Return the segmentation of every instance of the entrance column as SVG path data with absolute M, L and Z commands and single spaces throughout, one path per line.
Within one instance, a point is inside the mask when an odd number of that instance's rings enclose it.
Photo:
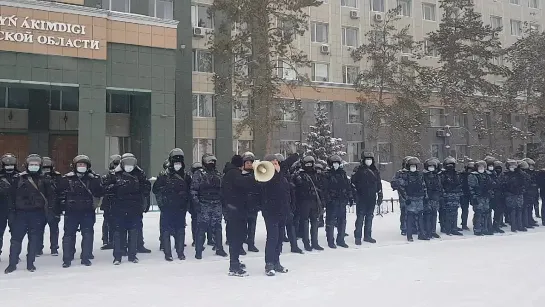
M 87 155 L 91 159 L 93 166 L 93 170 L 98 173 L 104 173 L 106 169 L 105 153 L 106 147 L 105 148 L 106 122 L 106 87 L 80 86 L 79 98 L 78 153 Z

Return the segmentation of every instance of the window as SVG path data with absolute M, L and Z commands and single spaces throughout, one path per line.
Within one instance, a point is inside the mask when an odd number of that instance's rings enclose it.
M 6 108 L 7 106 L 7 100 L 8 102 L 7 93 L 7 88 L 5 87 L 0 86 L 0 108 Z
M 360 106 L 356 104 L 352 103 L 347 103 L 348 117 L 348 123 L 362 123 L 361 121 L 361 117 Z
M 384 0 L 372 0 L 370 1 L 371 7 L 371 11 L 378 12 L 384 12 L 385 10 L 384 4 Z
M 247 118 L 249 111 L 248 103 L 247 99 L 241 99 L 239 100 L 234 102 L 233 105 L 233 116 L 232 114 L 233 119 L 239 119 L 241 120 Z
M 503 56 L 496 56 L 498 57 L 493 57 L 492 62 L 495 65 L 499 66 L 503 66 L 504 64 L 504 60 Z
M 198 5 L 192 5 L 191 8 L 191 19 L 193 27 L 199 27 L 212 29 L 213 27 L 213 20 L 210 15 L 209 17 L 208 10 L 208 6 Z
M 108 93 L 106 99 L 106 113 L 116 113 L 131 114 L 131 95 L 127 94 L 113 93 Z
M 341 6 L 348 7 L 357 8 L 357 4 L 358 0 L 341 0 Z
M 520 0 L 510 0 L 510 2 L 509 0 L 510 4 L 520 5 Z
M 452 118 L 452 126 L 455 127 L 460 127 L 461 125 L 461 120 L 460 115 L 456 114 L 454 114 Z
M 102 0 L 102 8 L 108 10 L 122 12 L 130 13 L 130 0 Z
M 250 140 L 233 140 L 233 150 L 234 154 L 238 154 L 241 155 L 246 152 L 250 151 L 251 153 L 252 149 L 252 141 Z
M 108 169 L 109 165 L 109 157 L 112 155 L 117 154 L 121 155 L 125 153 L 131 152 L 130 141 L 130 137 L 105 136 L 105 169 Z
M 297 141 L 289 140 L 280 140 L 280 153 L 285 157 L 286 157 L 296 152 L 296 145 Z
M 511 35 L 516 36 L 521 36 L 522 34 L 522 22 L 518 20 L 512 20 L 510 21 L 511 31 Z
M 348 84 L 354 84 L 356 81 L 358 77 L 359 73 L 359 67 L 355 66 L 343 66 L 343 83 Z
M 423 19 L 425 20 L 432 21 L 436 21 L 436 5 L 434 4 L 426 3 L 422 3 L 422 9 Z
M 215 117 L 214 106 L 214 100 L 212 94 L 193 94 L 192 98 L 193 108 L 193 117 Z
M 424 42 L 424 50 L 426 55 L 432 57 L 438 57 L 439 55 L 438 51 L 435 47 L 430 41 L 426 40 Z
M 346 27 L 342 27 L 342 45 L 344 46 L 357 47 L 358 45 L 358 39 L 359 33 L 358 28 Z
M 285 121 L 297 121 L 299 117 L 298 114 L 296 104 L 293 100 L 283 100 L 281 101 L 280 102 L 280 109 L 282 112 L 282 120 Z
M 400 16 L 403 16 L 410 17 L 411 15 L 412 1 L 410 0 L 398 0 L 397 3 L 398 6 L 400 10 L 399 13 Z
M 360 157 L 363 147 L 363 142 L 359 141 L 351 142 L 349 141 L 346 148 L 347 150 L 346 158 L 349 163 L 359 162 L 360 161 Z
M 539 32 L 540 30 L 540 25 L 539 25 L 535 23 L 529 23 L 529 28 L 532 32 L 533 31 Z
M 538 9 L 539 7 L 539 0 L 529 0 L 529 7 L 531 8 Z
M 429 117 L 430 127 L 441 127 L 445 126 L 445 114 L 444 109 L 440 108 L 429 108 Z
M 202 158 L 203 155 L 207 153 L 211 153 L 210 154 L 214 152 L 214 140 L 212 139 L 204 139 L 197 138 L 193 139 L 193 161 L 196 162 L 200 162 Z
M 329 64 L 321 63 L 312 63 L 312 81 L 324 82 L 328 82 L 329 80 Z
M 50 93 L 50 110 L 71 111 L 78 111 L 79 107 L 79 92 L 76 90 L 62 90 L 64 91 L 56 90 L 52 90 Z M 119 112 L 122 113 L 124 112 Z
M 212 73 L 213 71 L 213 58 L 212 54 L 208 51 L 199 49 L 193 49 L 193 71 L 198 72 L 203 72 Z
M 150 0 L 150 14 L 155 17 L 163 19 L 167 19 L 172 20 L 173 18 L 173 0 Z
M 455 145 L 455 151 L 456 155 L 455 156 L 457 160 L 465 160 L 466 157 L 468 157 L 468 146 L 466 145 Z
M 378 150 L 377 161 L 379 163 L 390 163 L 391 161 L 391 144 L 389 143 L 377 143 Z
M 278 65 L 278 76 L 286 80 L 296 80 L 297 78 L 297 71 L 293 68 L 292 68 L 290 64 L 279 60 Z
M 442 150 L 441 151 L 442 145 L 440 144 L 431 144 L 430 151 L 430 153 L 431 157 L 435 157 L 441 160 L 443 159 Z
M 7 106 L 8 108 L 23 109 L 28 109 L 30 97 L 29 99 L 29 90 L 25 88 L 7 88 Z
M 328 24 L 324 23 L 320 23 L 315 22 L 311 23 L 311 41 L 314 42 L 323 43 L 327 43 L 328 41 Z
M 499 30 L 503 28 L 503 22 L 502 17 L 495 16 L 491 16 L 490 18 L 491 26 L 494 29 L 499 31 Z

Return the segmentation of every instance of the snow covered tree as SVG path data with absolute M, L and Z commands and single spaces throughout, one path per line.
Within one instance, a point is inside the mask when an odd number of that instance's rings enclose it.
M 366 122 L 368 132 L 367 137 L 371 143 L 375 143 L 381 131 L 386 130 L 395 149 L 393 154 L 396 158 L 402 155 L 417 155 L 420 151 L 420 138 L 426 115 L 422 107 L 429 99 L 430 91 L 426 84 L 432 83 L 422 79 L 430 76 L 429 68 L 420 65 L 411 54 L 418 51 L 418 44 L 409 33 L 410 26 L 401 27 L 399 23 L 401 6 L 388 11 L 383 21 L 372 23 L 371 28 L 365 35 L 365 42 L 351 53 L 354 61 L 366 61 L 365 69 L 360 71 L 355 83 L 355 87 L 361 94 L 360 99 L 367 115 Z
M 242 101 L 248 101 L 248 111 L 244 119 L 240 122 L 239 129 L 248 128 L 252 130 L 254 137 L 254 153 L 260 156 L 271 151 L 271 134 L 278 125 L 283 112 L 277 112 L 283 107 L 278 102 L 277 97 L 290 95 L 290 91 L 302 81 L 307 81 L 308 77 L 300 73 L 301 68 L 310 67 L 310 62 L 305 53 L 295 47 L 297 40 L 308 30 L 309 20 L 309 8 L 321 5 L 323 1 L 315 0 L 214 0 L 210 12 L 216 16 L 216 32 L 209 48 L 216 57 L 226 58 L 223 64 L 229 72 L 215 73 L 214 81 L 216 94 L 228 99 L 235 105 L 240 105 Z
M 307 134 L 305 142 L 298 144 L 298 146 L 303 155 L 309 155 L 314 157 L 319 160 L 327 161 L 328 157 L 335 154 L 342 157 L 347 153 L 343 151 L 344 146 L 341 138 L 336 138 L 332 137 L 331 124 L 328 117 L 328 113 L 325 106 L 319 103 L 314 113 L 316 122 L 315 125 L 309 126 L 309 131 Z

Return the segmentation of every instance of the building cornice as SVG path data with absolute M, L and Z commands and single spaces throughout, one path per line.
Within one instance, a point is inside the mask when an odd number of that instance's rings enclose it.
M 177 28 L 178 21 L 174 20 L 167 20 L 148 16 L 129 13 L 119 12 L 90 7 L 66 4 L 56 2 L 29 0 L 0 0 L 0 6 L 6 6 L 47 11 L 52 12 L 81 15 L 93 17 L 100 17 L 110 20 L 149 25 L 170 28 Z

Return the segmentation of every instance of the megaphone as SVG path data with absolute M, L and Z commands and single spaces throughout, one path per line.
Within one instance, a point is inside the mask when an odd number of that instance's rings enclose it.
M 269 161 L 260 161 L 258 160 L 253 162 L 252 166 L 254 171 L 254 177 L 256 181 L 261 182 L 267 182 L 271 180 L 273 178 L 275 171 L 274 165 Z

